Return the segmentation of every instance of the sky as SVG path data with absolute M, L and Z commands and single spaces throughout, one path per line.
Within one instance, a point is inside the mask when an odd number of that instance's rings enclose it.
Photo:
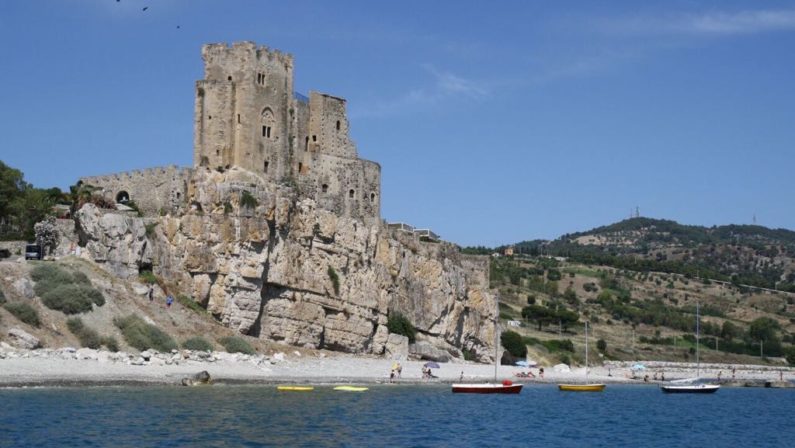
M 192 165 L 194 85 L 203 75 L 200 53 L 202 44 L 250 40 L 294 55 L 295 90 L 306 95 L 310 89 L 346 98 L 352 136 L 362 157 L 382 164 L 382 217 L 431 229 L 455 244 L 491 246 L 585 230 L 625 219 L 638 208 L 640 215 L 699 225 L 752 224 L 795 229 L 795 2 L 771 1 L 467 1 L 404 0 L 399 2 L 346 1 L 162 0 L 7 0 L 0 4 L 0 160 L 24 172 L 26 180 L 38 187 L 68 187 L 80 177 L 174 164 Z

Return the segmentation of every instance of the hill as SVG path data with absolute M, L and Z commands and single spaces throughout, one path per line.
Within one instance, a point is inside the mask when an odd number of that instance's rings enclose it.
M 784 229 L 772 229 L 755 225 L 730 225 L 707 227 L 684 225 L 668 220 L 645 218 L 632 218 L 613 224 L 578 233 L 564 235 L 553 241 L 534 240 L 521 242 L 515 245 L 515 251 L 520 254 L 557 256 L 585 264 L 595 264 L 636 271 L 651 271 L 671 273 L 731 282 L 735 284 L 795 292 L 795 232 Z
M 635 218 L 583 232 L 565 235 L 553 241 L 533 240 L 513 245 L 515 256 L 492 257 L 491 286 L 499 289 L 501 295 L 500 310 L 504 328 L 509 327 L 520 335 L 532 358 L 548 362 L 581 363 L 584 350 L 582 322 L 588 320 L 592 325 L 602 359 L 632 360 L 637 359 L 680 361 L 694 359 L 696 303 L 700 305 L 702 360 L 735 363 L 756 363 L 783 359 L 795 362 L 795 231 L 736 225 L 708 227 L 682 225 L 673 221 L 644 218 Z M 468 251 L 483 252 L 487 248 L 475 248 Z

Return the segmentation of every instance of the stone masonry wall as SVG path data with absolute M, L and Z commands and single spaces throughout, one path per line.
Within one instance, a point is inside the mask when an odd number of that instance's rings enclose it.
M 97 192 L 109 200 L 115 201 L 120 193 L 126 192 L 130 200 L 134 201 L 139 208 L 145 215 L 153 216 L 158 214 L 162 211 L 175 213 L 184 207 L 187 189 L 187 184 L 192 172 L 192 169 L 173 166 L 167 166 L 126 172 L 101 176 L 92 176 L 79 178 L 81 183 L 102 189 Z

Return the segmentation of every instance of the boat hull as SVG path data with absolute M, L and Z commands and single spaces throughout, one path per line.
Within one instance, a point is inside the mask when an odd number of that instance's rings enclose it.
M 520 384 L 505 385 L 501 384 L 452 384 L 452 393 L 465 393 L 488 394 L 519 394 L 521 391 L 523 386 Z
M 606 386 L 605 384 L 559 384 L 559 390 L 563 391 L 580 392 L 600 392 L 604 390 Z
M 337 391 L 354 392 L 363 392 L 368 390 L 369 388 L 368 387 L 352 386 L 338 386 L 333 388 L 333 390 Z
M 301 392 L 306 392 L 313 391 L 315 387 L 311 386 L 278 386 L 277 389 L 279 391 Z
M 672 386 L 661 386 L 661 390 L 666 393 L 698 393 L 705 394 L 714 393 L 721 387 L 718 385 L 711 385 L 706 384 L 702 385 L 694 385 Z

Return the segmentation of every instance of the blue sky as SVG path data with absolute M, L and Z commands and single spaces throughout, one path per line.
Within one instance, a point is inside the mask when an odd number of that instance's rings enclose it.
M 446 239 L 465 245 L 495 245 L 583 230 L 624 219 L 638 205 L 641 215 L 703 225 L 756 222 L 771 227 L 795 228 L 794 186 L 795 150 L 795 2 L 769 1 L 552 2 L 546 1 L 368 1 L 40 0 L 0 2 L 0 38 L 4 42 L 0 75 L 0 159 L 22 171 L 33 185 L 67 187 L 80 177 L 170 164 L 191 165 L 194 82 L 203 76 L 199 49 L 203 43 L 251 40 L 294 54 L 297 91 L 316 90 L 347 98 L 352 134 L 361 156 L 382 164 L 382 216 L 433 229 Z

